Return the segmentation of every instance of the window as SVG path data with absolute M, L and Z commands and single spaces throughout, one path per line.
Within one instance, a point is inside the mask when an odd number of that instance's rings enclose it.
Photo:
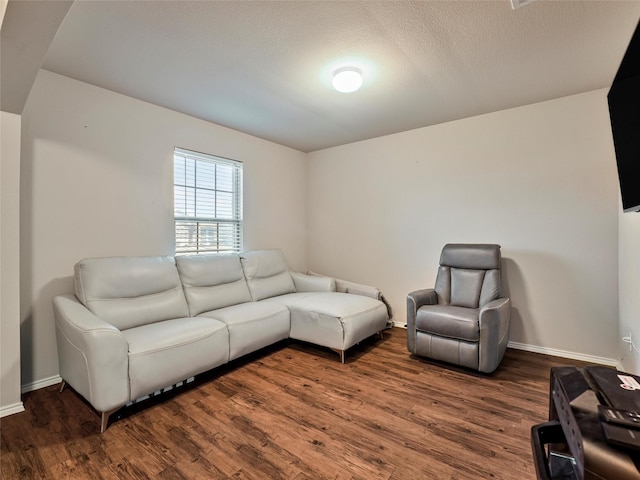
M 174 152 L 174 204 L 176 255 L 187 254 L 222 253 L 240 252 L 242 248 L 242 163 L 235 161 L 176 148 Z

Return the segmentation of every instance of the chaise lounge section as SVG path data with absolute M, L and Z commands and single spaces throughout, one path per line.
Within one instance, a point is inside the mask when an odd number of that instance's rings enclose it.
M 375 288 L 317 275 L 308 275 L 289 271 L 281 250 L 262 250 L 240 254 L 167 257 L 118 257 L 85 259 L 76 264 L 74 273 L 75 295 L 62 295 L 53 299 L 60 370 L 64 385 L 69 384 L 102 415 L 101 432 L 106 429 L 110 415 L 126 404 L 287 338 L 298 339 L 335 350 L 344 364 L 346 350 L 368 337 L 384 330 L 388 325 L 390 315 L 379 291 Z

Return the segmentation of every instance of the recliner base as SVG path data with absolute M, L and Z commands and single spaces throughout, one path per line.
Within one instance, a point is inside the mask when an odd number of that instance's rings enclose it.
M 478 370 L 479 364 L 479 346 L 477 342 L 468 342 L 456 339 L 448 338 L 435 335 L 426 332 L 416 331 L 415 354 L 420 356 L 427 357 L 472 369 Z

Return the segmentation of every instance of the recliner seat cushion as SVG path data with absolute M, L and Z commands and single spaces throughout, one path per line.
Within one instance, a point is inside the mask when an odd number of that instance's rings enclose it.
M 226 325 L 221 321 L 205 317 L 188 317 L 162 321 L 121 331 L 128 343 L 130 394 L 131 401 L 152 392 L 228 362 L 229 353 L 228 346 L 229 339 Z
M 429 333 L 434 335 L 471 342 L 475 342 L 479 341 L 479 310 L 456 306 L 440 305 L 430 305 L 419 308 L 416 315 L 415 326 L 417 330 Z

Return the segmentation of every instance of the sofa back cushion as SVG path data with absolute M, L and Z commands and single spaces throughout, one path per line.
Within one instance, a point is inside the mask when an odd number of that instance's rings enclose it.
M 169 319 L 189 316 L 187 304 L 178 272 L 173 257 L 109 257 L 84 259 L 76 264 L 74 280 L 77 298 L 91 311 L 97 316 L 121 330 Z
M 288 268 L 283 254 L 281 250 L 261 250 L 257 251 L 245 252 L 240 255 L 245 277 L 253 300 L 256 301 L 275 296 L 295 292 L 295 286 Z
M 191 315 L 195 316 L 201 313 L 237 304 L 248 302 L 252 300 L 243 271 L 239 256 L 234 254 L 214 254 L 212 255 L 189 255 L 176 257 L 176 262 Z

